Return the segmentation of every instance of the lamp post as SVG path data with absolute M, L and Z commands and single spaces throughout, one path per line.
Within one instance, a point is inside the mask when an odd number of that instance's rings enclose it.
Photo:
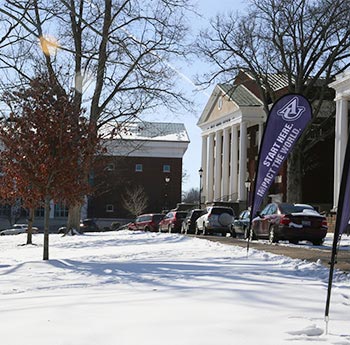
M 203 170 L 201 167 L 198 172 L 199 174 L 200 179 L 199 188 L 199 199 L 198 201 L 199 209 L 201 209 L 201 198 L 202 184 L 202 180 Z
M 249 176 L 245 182 L 245 186 L 247 191 L 246 204 L 246 209 L 248 209 L 249 205 L 249 195 L 251 184 L 251 180 L 250 182 Z
M 164 198 L 165 196 L 164 209 L 167 210 L 168 208 L 168 184 L 170 181 L 170 177 L 168 176 L 166 176 L 164 180 L 165 180 L 165 191 Z

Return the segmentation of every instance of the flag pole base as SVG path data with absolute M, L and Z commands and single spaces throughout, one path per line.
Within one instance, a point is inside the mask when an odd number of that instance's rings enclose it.
M 325 325 L 326 323 L 325 331 L 325 335 L 328 335 L 328 331 L 329 321 L 329 316 L 325 316 Z

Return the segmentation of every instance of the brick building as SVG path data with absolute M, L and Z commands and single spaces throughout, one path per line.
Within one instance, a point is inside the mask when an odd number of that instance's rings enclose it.
M 183 156 L 187 149 L 189 142 L 188 134 L 183 124 L 177 123 L 136 122 L 128 125 L 117 138 L 105 140 L 106 154 L 98 159 L 98 167 L 90 178 L 95 190 L 94 194 L 88 201 L 87 216 L 93 218 L 130 218 L 131 214 L 124 206 L 126 199 L 130 198 L 137 188 L 141 187 L 148 201 L 144 212 L 160 212 L 165 209 L 173 208 L 181 201 L 182 167 Z M 112 128 L 103 128 L 109 133 Z

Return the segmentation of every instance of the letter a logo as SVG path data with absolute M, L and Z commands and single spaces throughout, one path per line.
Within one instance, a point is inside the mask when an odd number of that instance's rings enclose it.
M 282 116 L 282 118 L 286 121 L 294 121 L 298 119 L 302 115 L 305 110 L 305 107 L 301 106 L 299 106 L 298 98 L 294 97 L 285 105 L 281 109 L 277 111 L 277 115 Z

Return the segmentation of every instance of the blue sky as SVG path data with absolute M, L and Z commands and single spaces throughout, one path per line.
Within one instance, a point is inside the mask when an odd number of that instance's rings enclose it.
M 214 85 L 203 91 L 197 91 L 190 81 L 194 79 L 195 74 L 200 74 L 208 67 L 203 62 L 195 61 L 186 65 L 179 66 L 179 70 L 185 77 L 181 79 L 183 84 L 182 86 L 188 95 L 196 104 L 194 113 L 189 113 L 185 111 L 181 115 L 175 114 L 171 115 L 173 122 L 181 122 L 185 124 L 191 142 L 184 157 L 183 168 L 187 175 L 187 179 L 183 184 L 183 191 L 186 191 L 193 187 L 198 189 L 199 185 L 199 176 L 198 171 L 201 165 L 201 139 L 200 130 L 196 125 L 199 118 L 212 91 Z M 222 0 L 218 1 L 208 0 L 198 0 L 197 3 L 198 12 L 203 16 L 201 17 L 194 16 L 191 20 L 193 35 L 201 29 L 209 25 L 210 18 L 214 16 L 218 13 L 243 10 L 248 2 L 240 0 Z M 169 121 L 168 114 L 166 116 L 158 115 L 156 121 Z

